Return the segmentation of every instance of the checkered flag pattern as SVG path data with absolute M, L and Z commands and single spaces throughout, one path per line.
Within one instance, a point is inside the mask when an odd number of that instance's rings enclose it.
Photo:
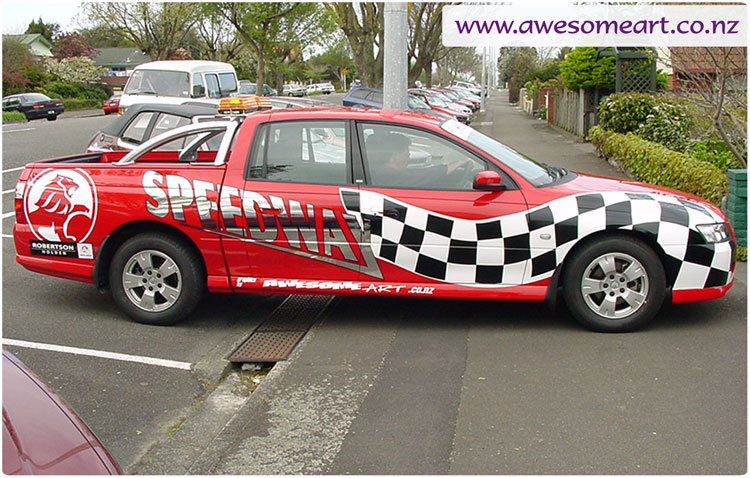
M 490 219 L 475 221 L 447 216 L 414 206 L 373 191 L 342 189 L 341 196 L 346 211 L 356 217 L 363 231 L 369 232 L 369 243 L 375 256 L 399 267 L 425 277 L 450 283 L 479 287 L 498 287 L 532 283 L 550 277 L 578 240 L 591 234 L 605 230 L 634 230 L 645 234 L 660 244 L 666 253 L 666 264 L 670 277 L 676 277 L 674 289 L 692 289 L 725 285 L 731 280 L 734 245 L 730 242 L 707 244 L 696 230 L 696 225 L 722 222 L 720 216 L 700 204 L 666 195 L 620 192 L 588 193 L 560 198 L 526 211 Z

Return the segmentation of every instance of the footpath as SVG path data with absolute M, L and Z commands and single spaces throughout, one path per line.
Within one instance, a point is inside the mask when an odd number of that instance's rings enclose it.
M 659 334 L 614 336 L 583 331 L 535 304 L 430 300 L 419 301 L 381 297 L 355 299 L 337 299 L 321 321 L 315 325 L 287 361 L 278 363 L 248 398 L 236 373 L 230 374 L 198 410 L 164 441 L 125 472 L 140 474 L 459 474 L 643 472 L 639 456 L 654 463 L 672 455 L 657 446 L 652 454 L 635 440 L 615 438 L 623 429 L 634 434 L 665 415 L 644 416 L 644 423 L 608 407 L 589 407 L 597 402 L 618 405 L 627 391 L 611 379 L 625 349 L 635 352 L 645 341 L 657 339 Z M 525 115 L 507 102 L 507 92 L 498 92 L 488 102 L 486 113 L 479 114 L 472 125 L 523 153 L 554 165 L 596 174 L 624 177 L 595 155 L 592 147 Z M 652 363 L 616 372 L 622 383 L 640 384 L 643 369 L 653 368 Z M 656 432 L 649 428 L 643 439 L 656 440 Z M 659 389 L 655 401 L 670 395 Z M 653 342 L 647 350 L 662 350 Z M 639 361 L 638 351 L 629 360 Z

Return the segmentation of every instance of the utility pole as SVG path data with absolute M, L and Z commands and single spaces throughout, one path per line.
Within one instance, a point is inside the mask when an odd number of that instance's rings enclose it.
M 480 109 L 484 111 L 485 107 L 484 82 L 486 66 L 487 47 L 483 47 L 482 56 L 482 68 L 480 82 L 480 97 L 481 101 L 480 105 Z
M 407 47 L 408 37 L 407 14 L 407 2 L 386 2 L 384 6 L 384 69 L 383 73 L 384 83 L 384 108 L 406 109 L 408 104 L 407 100 L 408 76 Z

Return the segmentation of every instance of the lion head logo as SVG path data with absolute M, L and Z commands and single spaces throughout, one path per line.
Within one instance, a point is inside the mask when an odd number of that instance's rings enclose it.
M 80 169 L 71 170 L 65 169 L 48 170 L 43 171 L 30 182 L 25 199 L 24 210 L 30 226 L 35 236 L 41 240 L 72 242 L 82 242 L 89 236 L 95 223 L 97 211 L 97 203 L 94 183 L 88 174 Z

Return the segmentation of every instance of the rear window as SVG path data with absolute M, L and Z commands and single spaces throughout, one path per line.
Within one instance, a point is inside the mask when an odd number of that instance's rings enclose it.
M 22 96 L 24 102 L 32 102 L 45 101 L 50 100 L 50 98 L 43 94 L 35 93 L 31 93 L 33 94 L 26 94 Z

